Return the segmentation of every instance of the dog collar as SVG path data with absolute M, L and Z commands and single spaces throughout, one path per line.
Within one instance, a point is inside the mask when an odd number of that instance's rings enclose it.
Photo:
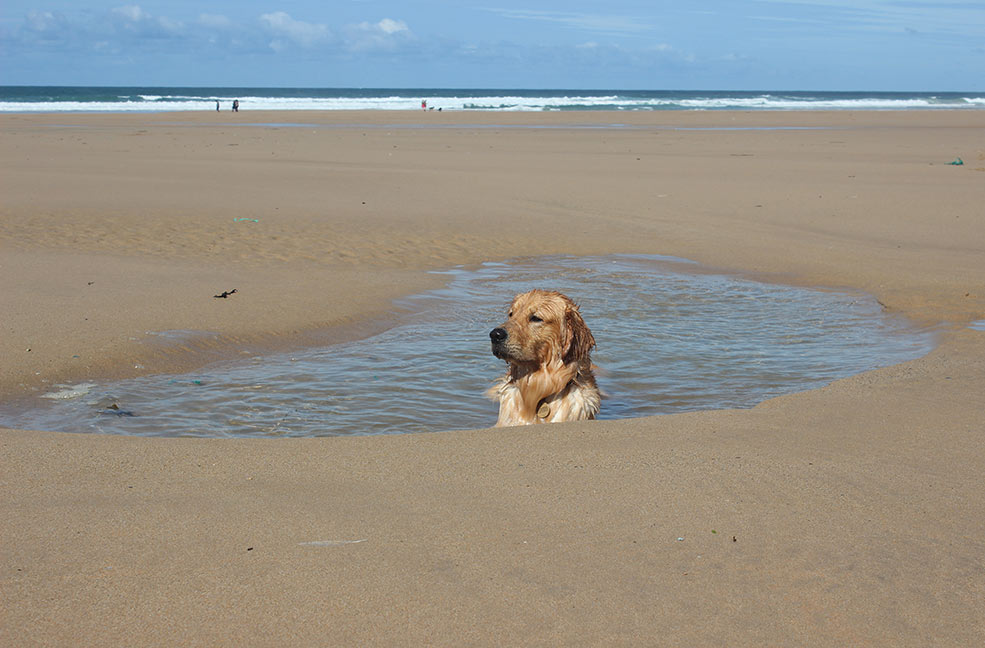
M 550 402 L 559 398 L 570 390 L 576 381 L 574 378 L 568 382 L 563 389 L 542 399 L 539 404 L 536 414 L 538 418 L 546 420 L 551 414 L 551 409 Z

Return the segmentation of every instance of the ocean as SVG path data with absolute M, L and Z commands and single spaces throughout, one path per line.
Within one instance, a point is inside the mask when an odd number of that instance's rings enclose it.
M 153 112 L 215 110 L 217 100 L 223 110 L 229 110 L 234 100 L 247 110 L 420 110 L 424 100 L 429 108 L 447 110 L 524 111 L 567 111 L 590 110 L 621 111 L 696 110 L 862 110 L 985 109 L 985 92 L 860 92 L 760 91 L 676 91 L 465 89 L 258 88 L 181 87 L 0 86 L 0 112 Z

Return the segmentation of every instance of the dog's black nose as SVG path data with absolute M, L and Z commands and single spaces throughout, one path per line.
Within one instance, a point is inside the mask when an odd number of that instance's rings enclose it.
M 496 328 L 491 331 L 489 335 L 493 343 L 500 343 L 506 340 L 507 336 L 506 330 L 502 328 Z

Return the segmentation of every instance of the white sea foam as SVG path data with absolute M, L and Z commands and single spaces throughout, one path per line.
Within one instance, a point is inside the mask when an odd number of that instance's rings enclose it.
M 413 97 L 413 91 L 402 91 L 374 96 L 371 92 L 354 91 L 351 96 L 321 96 L 324 92 L 312 91 L 309 96 L 271 96 L 222 94 L 215 96 L 185 93 L 117 95 L 111 100 L 76 101 L 69 98 L 59 101 L 0 101 L 0 112 L 125 112 L 214 111 L 217 100 L 222 110 L 230 111 L 233 100 L 238 100 L 242 110 L 419 110 L 421 99 L 426 97 L 429 108 L 449 110 L 522 111 L 588 110 L 715 110 L 728 109 L 751 110 L 897 110 L 920 109 L 985 109 L 985 97 L 951 95 L 943 99 L 934 95 L 904 96 L 877 94 L 866 96 L 845 96 L 838 93 L 794 94 L 700 93 L 637 93 L 615 94 L 570 93 L 486 94 L 471 96 L 450 91 L 445 95 L 432 93 L 425 97 Z
M 75 385 L 55 385 L 55 387 L 60 388 L 59 391 L 51 392 L 42 395 L 41 397 L 54 400 L 69 400 L 79 398 L 89 394 L 92 388 L 97 386 L 93 383 L 80 383 Z

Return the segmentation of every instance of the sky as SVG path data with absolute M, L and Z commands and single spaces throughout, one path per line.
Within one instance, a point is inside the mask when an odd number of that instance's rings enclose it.
M 0 85 L 248 86 L 286 87 L 767 90 L 985 91 L 985 0 L 712 0 L 708 1 L 618 0 L 591 3 L 580 0 L 381 1 L 367 0 L 140 0 L 1 0 L 0 5 Z

